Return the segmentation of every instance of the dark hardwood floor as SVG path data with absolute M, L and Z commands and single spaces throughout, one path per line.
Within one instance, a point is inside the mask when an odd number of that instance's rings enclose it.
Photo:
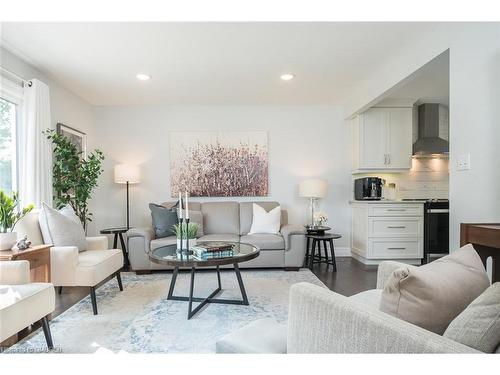
M 332 267 L 328 267 L 323 264 L 315 264 L 312 271 L 328 288 L 342 295 L 349 296 L 367 290 L 375 288 L 376 280 L 377 266 L 366 266 L 359 262 L 351 258 L 337 258 L 337 272 L 333 272 Z M 89 287 L 65 287 L 59 295 L 56 287 L 56 303 L 55 310 L 51 315 L 50 319 L 53 319 L 71 307 L 89 294 Z M 40 323 L 35 323 L 30 327 L 23 330 L 17 335 L 19 340 L 24 338 L 40 327 Z M 242 275 L 244 278 L 244 269 L 242 269 Z
M 313 267 L 313 273 L 331 290 L 346 296 L 350 296 L 366 290 L 373 289 L 376 287 L 377 266 L 367 266 L 349 257 L 345 257 L 341 258 L 336 258 L 337 268 L 337 272 L 333 272 L 331 266 L 328 267 L 323 264 L 315 264 Z

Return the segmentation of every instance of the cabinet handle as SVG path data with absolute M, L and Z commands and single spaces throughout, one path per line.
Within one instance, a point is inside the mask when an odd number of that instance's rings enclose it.
M 387 158 L 388 160 L 387 164 L 391 164 L 391 161 L 390 154 L 387 154 Z
M 384 165 L 387 165 L 387 154 L 384 154 Z
M 391 250 L 404 250 L 407 248 L 403 247 L 389 247 L 386 249 Z
M 407 227 L 405 226 L 387 226 L 387 228 L 396 229 L 403 229 Z
M 405 209 L 387 209 L 387 211 L 396 212 L 396 211 L 399 212 L 403 212 L 407 210 Z

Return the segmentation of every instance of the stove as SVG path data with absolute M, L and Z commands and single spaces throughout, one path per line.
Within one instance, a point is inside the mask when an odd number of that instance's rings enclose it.
M 442 202 L 449 203 L 449 200 L 447 199 L 442 199 L 428 198 L 430 199 L 424 198 L 405 198 L 407 199 L 402 199 L 402 201 L 406 201 L 425 202 L 429 202 L 433 203 Z
M 430 199 L 410 198 L 401 200 L 405 201 L 418 202 L 424 202 L 424 256 L 422 262 L 424 264 L 430 262 L 431 258 L 440 257 L 449 254 L 449 199 Z

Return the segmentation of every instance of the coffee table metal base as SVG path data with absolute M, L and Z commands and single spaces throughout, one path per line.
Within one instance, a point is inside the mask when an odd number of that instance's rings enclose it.
M 242 298 L 241 300 L 213 298 L 222 291 L 219 266 L 216 267 L 218 286 L 207 298 L 193 297 L 196 267 L 191 267 L 190 290 L 188 297 L 182 296 L 175 296 L 173 295 L 179 267 L 175 267 L 174 269 L 167 299 L 170 300 L 185 301 L 189 302 L 188 307 L 188 320 L 192 318 L 197 313 L 208 303 L 232 304 L 235 305 L 249 305 L 247 296 L 239 268 L 237 263 L 234 263 L 234 269 L 238 282 Z M 200 302 L 194 309 L 192 308 L 193 302 Z

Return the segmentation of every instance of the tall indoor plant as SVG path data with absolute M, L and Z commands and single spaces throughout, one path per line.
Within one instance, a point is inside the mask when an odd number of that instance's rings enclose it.
M 54 146 L 53 153 L 53 179 L 54 201 L 55 207 L 60 208 L 68 204 L 73 208 L 85 229 L 88 222 L 92 221 L 92 214 L 89 210 L 88 205 L 90 199 L 93 191 L 97 186 L 98 177 L 103 173 L 102 164 L 104 157 L 102 151 L 97 149 L 88 154 L 86 159 L 83 158 L 83 152 L 78 150 L 72 142 L 67 138 L 51 129 L 47 129 L 44 133 Z
M 32 204 L 22 209 L 19 208 L 19 197 L 17 192 L 13 192 L 12 196 L 8 196 L 4 191 L 0 190 L 0 250 L 9 250 L 17 242 L 17 234 L 13 230 L 17 222 L 32 210 L 34 206 Z

